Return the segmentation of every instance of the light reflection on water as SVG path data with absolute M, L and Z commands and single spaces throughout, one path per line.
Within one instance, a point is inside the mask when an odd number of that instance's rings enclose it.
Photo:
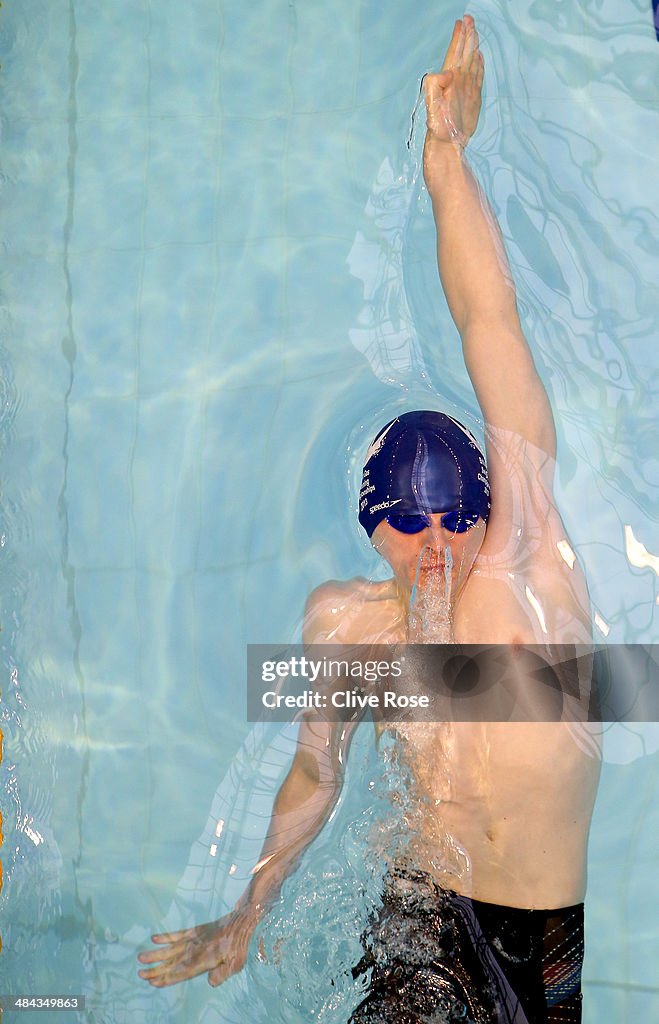
M 5 871 L 11 900 L 0 977 L 15 953 L 44 992 L 64 976 L 86 989 L 97 1020 L 230 1020 L 232 1000 L 253 989 L 272 1018 L 258 962 L 225 993 L 209 993 L 202 982 L 157 998 L 135 981 L 133 951 L 165 913 L 189 860 L 188 848 L 244 735 L 242 700 L 244 644 L 291 639 L 307 592 L 324 579 L 379 572 L 352 516 L 361 456 L 377 425 L 433 394 L 472 426 L 477 412 L 437 285 L 431 213 L 405 140 L 417 82 L 448 36 L 433 4 L 381 13 L 274 7 L 141 5 L 96 11 L 72 1 L 65 17 L 34 2 L 1 13 L 5 94 L 3 165 L 10 197 L 2 236 L 9 258 L 2 286 L 12 363 L 2 358 L 0 425 L 3 448 L 2 560 Z M 588 571 L 592 602 L 612 641 L 648 642 L 656 637 L 657 574 L 627 557 L 626 527 L 651 556 L 657 556 L 656 301 L 657 218 L 650 189 L 659 64 L 646 8 L 593 3 L 501 3 L 485 6 L 482 29 L 488 72 L 485 109 L 471 157 L 500 220 L 516 276 L 520 308 L 560 425 L 559 499 L 574 550 Z M 300 902 L 311 900 L 306 921 L 328 921 L 307 948 L 308 960 L 348 963 L 377 874 L 354 856 L 372 820 L 354 792 L 311 866 L 292 879 L 273 928 L 292 950 L 280 978 L 299 970 L 292 937 Z M 608 868 L 603 846 L 616 846 L 633 897 L 653 821 L 649 769 L 610 778 L 593 834 L 594 933 L 606 935 Z M 225 791 L 238 837 L 249 814 L 235 769 Z M 615 969 L 622 984 L 650 977 L 651 949 Z M 627 949 L 647 927 L 651 900 L 636 899 Z M 612 978 L 604 938 L 591 958 L 591 977 Z M 631 761 L 656 749 L 635 735 L 616 759 Z M 253 751 L 248 786 L 257 787 L 268 745 Z M 193 900 L 197 920 L 224 896 L 205 892 Z M 355 872 L 362 902 L 341 881 Z M 341 1000 L 321 1019 L 340 1020 Z M 338 926 L 351 921 L 352 941 Z

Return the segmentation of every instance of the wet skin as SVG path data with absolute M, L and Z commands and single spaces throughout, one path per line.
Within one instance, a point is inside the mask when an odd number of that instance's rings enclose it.
M 462 156 L 479 118 L 484 65 L 473 17 L 457 20 L 441 71 L 424 77 L 428 129 L 424 149 L 424 176 L 437 226 L 438 264 L 444 295 L 460 336 L 465 363 L 487 428 L 492 509 L 486 529 L 482 521 L 463 535 L 449 533 L 434 515 L 430 528 L 417 535 L 403 535 L 384 522 L 373 533 L 372 544 L 392 568 L 393 578 L 377 584 L 361 579 L 323 583 L 308 598 L 304 626 L 305 644 L 395 642 L 408 639 L 411 606 L 421 601 L 432 616 L 433 596 L 450 560 L 449 594 L 440 615 L 447 615 L 457 643 L 584 643 L 591 636 L 588 593 L 578 562 L 568 566 L 557 553 L 568 538 L 552 497 L 555 433 L 551 408 L 518 318 L 514 285 L 494 216 Z M 573 736 L 570 723 L 419 723 L 405 737 L 426 814 L 419 830 L 429 852 L 429 867 L 442 884 L 487 902 L 528 908 L 568 906 L 584 898 L 587 837 L 600 764 L 586 734 Z M 210 984 L 219 984 L 244 965 L 250 936 L 303 850 L 321 830 L 337 798 L 348 746 L 336 746 L 336 728 L 328 722 L 326 731 L 302 721 L 294 763 L 277 796 L 259 870 L 233 912 L 216 922 L 152 937 L 158 948 L 140 953 L 141 977 L 157 988 L 207 972 Z

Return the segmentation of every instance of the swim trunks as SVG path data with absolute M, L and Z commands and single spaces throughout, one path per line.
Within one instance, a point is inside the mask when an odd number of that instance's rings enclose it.
M 435 1024 L 458 1021 L 476 1024 L 577 1024 L 581 1021 L 581 970 L 583 958 L 583 904 L 553 910 L 527 910 L 479 902 L 441 887 L 428 873 L 408 867 L 396 867 L 386 878 L 381 907 L 375 911 L 361 940 L 365 953 L 352 972 L 354 979 L 372 970 L 367 994 L 350 1018 L 349 1024 Z

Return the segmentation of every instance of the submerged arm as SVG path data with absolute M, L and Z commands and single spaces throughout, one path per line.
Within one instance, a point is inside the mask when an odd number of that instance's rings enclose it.
M 252 870 L 252 879 L 232 912 L 217 920 L 185 930 L 151 936 L 157 948 L 139 954 L 140 963 L 148 966 L 138 973 L 154 987 L 162 987 L 208 972 L 210 985 L 218 985 L 244 967 L 251 937 L 259 921 L 278 898 L 283 882 L 295 870 L 301 856 L 326 823 L 340 794 L 349 746 L 356 723 L 327 722 L 307 715 L 300 724 L 295 755 L 290 769 L 275 798 L 269 828 L 258 862 Z
M 354 724 L 334 723 L 305 718 L 300 725 L 296 753 L 290 770 L 275 799 L 269 830 L 258 863 L 253 870 L 253 878 L 238 904 L 256 923 L 276 900 L 285 879 L 293 872 L 303 852 L 325 825 L 340 795 L 343 779 L 343 768 Z

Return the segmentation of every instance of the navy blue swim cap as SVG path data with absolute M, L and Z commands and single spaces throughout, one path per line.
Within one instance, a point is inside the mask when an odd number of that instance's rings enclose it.
M 487 522 L 490 509 L 490 489 L 485 459 L 474 438 L 465 426 L 448 415 L 433 411 L 416 411 L 403 414 L 390 422 L 381 430 L 368 449 L 363 472 L 359 500 L 359 521 L 370 538 L 379 523 L 391 513 L 413 514 L 429 514 L 463 509 L 477 512 Z

